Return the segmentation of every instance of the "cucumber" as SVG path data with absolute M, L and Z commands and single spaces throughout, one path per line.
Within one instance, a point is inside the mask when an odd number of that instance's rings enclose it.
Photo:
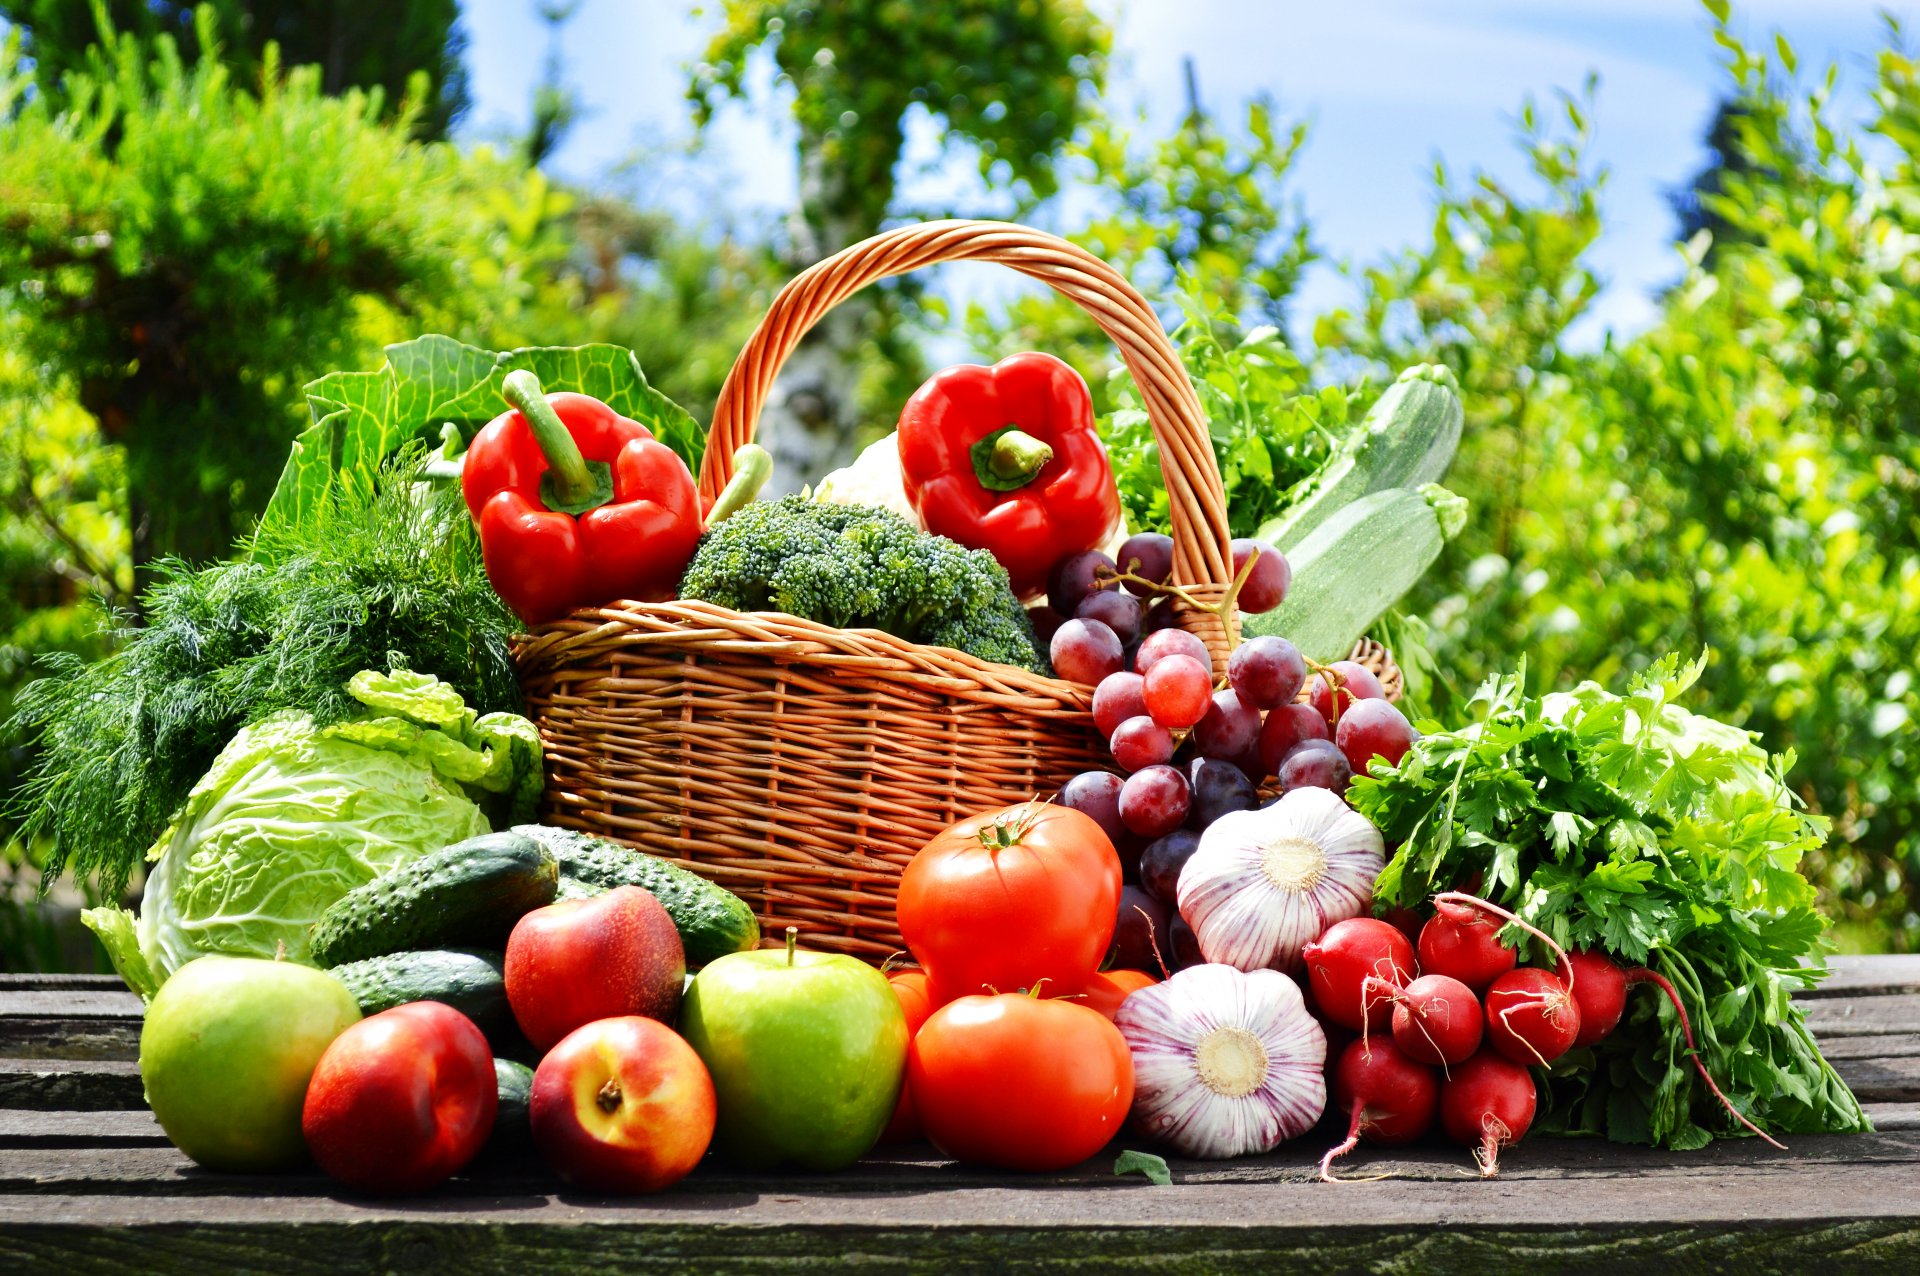
M 365 1016 L 411 1002 L 438 1001 L 459 1011 L 472 1020 L 491 1040 L 517 1030 L 506 996 L 502 955 L 497 951 L 452 949 L 398 952 L 339 965 L 328 971 L 347 986 Z
M 1450 464 L 1459 444 L 1464 415 L 1452 372 L 1443 366 L 1418 365 L 1405 369 L 1368 412 L 1363 425 L 1320 470 L 1308 492 L 1287 511 L 1260 527 L 1257 538 L 1277 546 L 1292 561 L 1296 551 L 1317 528 L 1356 500 L 1379 491 L 1415 488 L 1441 479 Z
M 335 966 L 399 951 L 466 946 L 501 947 L 518 918 L 554 900 L 559 872 L 554 859 L 537 841 L 512 833 L 493 833 L 471 838 L 409 862 L 353 890 L 327 908 L 312 930 L 311 955 L 322 966 Z
M 1428 484 L 1418 491 L 1398 488 L 1372 493 L 1350 504 L 1319 526 L 1287 556 L 1294 575 L 1282 605 L 1270 612 L 1245 618 L 1247 636 L 1274 634 L 1288 638 L 1310 659 L 1327 662 L 1346 658 L 1356 640 L 1415 584 L 1438 556 L 1444 544 L 1465 525 L 1466 501 L 1438 485 Z
M 760 943 L 759 925 L 751 909 L 740 898 L 692 873 L 664 861 L 604 839 L 573 830 L 543 825 L 520 825 L 513 831 L 541 843 L 559 864 L 562 896 L 571 898 L 595 894 L 624 885 L 640 886 L 654 895 L 670 915 L 681 936 L 689 967 L 696 967 L 733 952 L 753 949 Z
M 534 1073 L 532 1068 L 514 1060 L 496 1057 L 494 1063 L 498 1101 L 497 1113 L 489 1138 L 489 1144 L 512 1147 L 520 1147 L 531 1143 L 530 1100 Z

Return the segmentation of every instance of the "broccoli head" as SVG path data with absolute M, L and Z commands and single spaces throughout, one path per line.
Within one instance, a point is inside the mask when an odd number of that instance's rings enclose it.
M 778 611 L 842 628 L 874 628 L 916 642 L 958 649 L 988 660 L 1046 673 L 1047 667 L 1028 616 L 1012 593 L 1007 572 L 991 555 L 922 531 L 897 514 L 873 507 L 826 504 L 791 495 L 778 501 L 752 503 L 704 535 L 681 583 L 680 595 L 743 611 Z

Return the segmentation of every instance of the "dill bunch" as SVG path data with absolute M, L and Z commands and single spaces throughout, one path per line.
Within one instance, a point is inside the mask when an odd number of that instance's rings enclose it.
M 519 625 L 491 589 L 458 487 L 421 482 L 426 455 L 416 446 L 389 461 L 370 481 L 345 486 L 300 519 L 244 544 L 244 557 L 197 569 L 175 560 L 160 565 L 158 582 L 143 597 L 145 624 L 118 623 L 114 653 L 92 664 L 69 655 L 46 658 L 47 675 L 22 690 L 6 732 L 35 748 L 36 756 L 12 807 L 26 837 L 51 841 L 45 885 L 69 869 L 117 894 L 221 748 L 242 727 L 282 708 L 306 711 L 322 726 L 354 714 L 360 706 L 345 692 L 348 678 L 363 669 L 405 668 L 438 676 L 481 713 L 522 707 L 509 644 Z

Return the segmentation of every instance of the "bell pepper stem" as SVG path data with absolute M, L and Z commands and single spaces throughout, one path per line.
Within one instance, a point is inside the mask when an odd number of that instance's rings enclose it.
M 978 440 L 970 449 L 975 475 L 983 487 L 991 491 L 1014 491 L 1033 483 L 1054 455 L 1052 446 L 1010 424 Z
M 773 465 L 771 454 L 757 444 L 747 443 L 733 453 L 734 473 L 708 513 L 705 525 L 708 530 L 752 502 L 771 476 Z
M 1023 431 L 1015 429 L 1002 434 L 996 440 L 988 462 L 990 470 L 1002 480 L 1022 480 L 1031 482 L 1043 466 L 1053 458 L 1053 449 L 1043 441 Z
M 592 501 L 596 488 L 596 483 L 577 444 L 548 401 L 535 374 L 528 369 L 516 369 L 506 375 L 502 388 L 503 397 L 523 415 L 536 443 L 547 462 L 554 492 L 567 504 L 574 505 Z

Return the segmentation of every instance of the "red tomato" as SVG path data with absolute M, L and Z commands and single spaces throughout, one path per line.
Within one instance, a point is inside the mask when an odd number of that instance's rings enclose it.
M 462 1013 L 437 1002 L 415 1002 L 382 1012 L 354 1024 L 333 1041 L 317 1064 L 306 1093 L 301 1126 L 310 1150 L 323 1171 L 348 1186 L 371 1193 L 422 1192 L 451 1176 L 475 1156 L 491 1132 L 497 1108 L 497 1084 L 491 1050 L 479 1029 Z
M 1050 804 L 1027 803 L 988 812 L 953 825 L 923 847 L 905 869 L 898 891 L 897 916 L 904 939 L 928 977 L 930 994 L 936 1007 L 964 995 L 1041 988 L 1049 998 L 1081 993 L 1106 956 L 1117 916 L 1123 874 L 1114 845 L 1093 819 L 1075 810 Z
M 1132 969 L 1115 969 L 1096 974 L 1089 982 L 1079 1003 L 1097 1011 L 1110 1020 L 1114 1018 L 1120 1006 L 1131 993 L 1160 982 L 1149 973 Z
M 1053 1171 L 1076 1165 L 1097 1153 L 1120 1131 L 1133 1097 L 1133 1072 L 1128 1047 L 1119 1030 L 1098 1012 L 1076 1002 L 1011 994 L 963 997 L 934 1012 L 915 1037 L 909 1051 L 908 1078 L 926 1135 L 940 1150 L 963 1162 L 1018 1170 Z
M 934 1008 L 928 993 L 926 974 L 917 970 L 899 970 L 888 974 L 889 982 L 901 1005 L 906 1018 L 910 1041 L 932 1013 Z M 880 1143 L 894 1144 L 916 1142 L 923 1137 L 921 1124 L 912 1100 L 910 1085 L 903 1082 L 901 1092 L 894 1114 L 880 1137 Z

